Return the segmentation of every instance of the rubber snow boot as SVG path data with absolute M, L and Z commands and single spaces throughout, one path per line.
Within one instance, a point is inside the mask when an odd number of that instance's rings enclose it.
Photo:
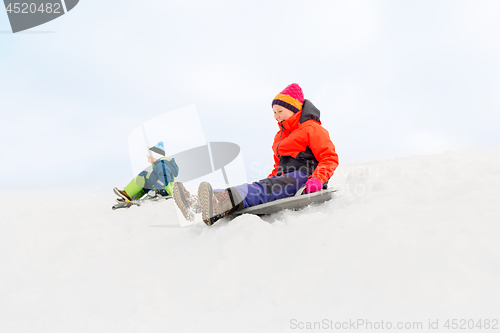
M 225 217 L 233 210 L 234 206 L 232 201 L 231 194 L 228 189 L 224 190 L 221 192 L 214 192 L 211 185 L 207 182 L 203 182 L 199 185 L 198 192 L 198 198 L 200 202 L 201 206 L 202 220 L 203 218 L 204 223 L 210 226 L 220 219 Z
M 113 190 L 116 195 L 117 195 L 126 202 L 132 200 L 124 190 L 119 190 L 119 189 L 115 187 Z
M 201 212 L 201 207 L 197 196 L 192 194 L 185 188 L 181 182 L 175 182 L 172 189 L 173 197 L 176 204 L 178 206 L 186 220 L 190 221 L 194 221 L 194 215 Z

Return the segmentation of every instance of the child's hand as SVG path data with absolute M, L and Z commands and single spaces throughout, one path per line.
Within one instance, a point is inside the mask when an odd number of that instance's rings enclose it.
M 310 178 L 305 184 L 307 194 L 316 192 L 322 189 L 323 185 L 318 179 L 314 178 Z

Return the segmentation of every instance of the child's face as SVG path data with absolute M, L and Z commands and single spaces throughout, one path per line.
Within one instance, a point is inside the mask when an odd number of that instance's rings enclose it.
M 273 105 L 274 118 L 279 122 L 281 122 L 288 119 L 289 118 L 295 114 L 291 111 L 280 105 L 274 104 L 276 105 Z
M 148 162 L 151 163 L 153 163 L 157 160 L 149 155 L 147 155 Z

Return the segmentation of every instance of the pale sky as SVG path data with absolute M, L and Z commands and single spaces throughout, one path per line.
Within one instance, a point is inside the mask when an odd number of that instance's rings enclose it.
M 108 1 L 82 0 L 71 12 L 53 21 L 22 33 L 12 34 L 6 13 L 0 10 L 0 181 L 2 188 L 79 186 L 84 187 L 124 186 L 132 175 L 128 151 L 128 136 L 141 123 L 175 109 L 196 105 L 207 141 L 232 141 L 241 147 L 249 180 L 260 178 L 251 169 L 269 167 L 272 163 L 272 140 L 278 128 L 272 114 L 271 101 L 286 85 L 295 82 L 302 86 L 305 96 L 321 110 L 322 121 L 337 149 L 341 165 L 467 148 L 500 149 L 500 1 L 331 1 L 168 1 L 150 0 Z

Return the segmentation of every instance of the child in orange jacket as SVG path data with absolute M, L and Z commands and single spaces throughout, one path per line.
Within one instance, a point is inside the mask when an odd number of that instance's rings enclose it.
M 329 137 L 328 131 L 321 126 L 320 117 L 320 112 L 309 100 L 305 100 L 301 88 L 298 84 L 292 83 L 273 99 L 272 105 L 274 116 L 280 128 L 274 139 L 273 147 L 274 157 L 274 168 L 268 178 L 249 184 L 244 184 L 221 190 L 213 190 L 210 184 L 206 182 L 201 183 L 198 189 L 198 198 L 201 209 L 203 221 L 209 225 L 226 216 L 231 212 L 245 208 L 292 196 L 302 187 L 306 186 L 306 193 L 312 193 L 327 187 L 327 183 L 339 163 L 335 148 Z M 181 183 L 174 183 L 173 194 L 176 203 L 185 217 L 189 220 L 193 220 L 192 206 L 198 204 L 188 204 L 189 193 L 184 189 Z

